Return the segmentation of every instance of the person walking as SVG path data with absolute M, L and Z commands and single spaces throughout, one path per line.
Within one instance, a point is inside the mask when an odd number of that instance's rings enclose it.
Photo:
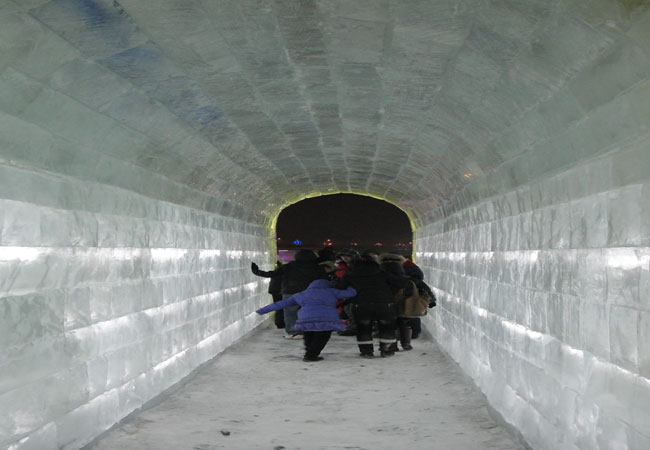
M 275 275 L 277 276 L 271 277 L 268 288 L 268 293 L 271 294 L 274 303 L 282 300 L 282 294 L 281 290 L 282 284 L 282 275 Z M 285 329 L 284 316 L 283 311 L 276 311 L 274 315 L 274 322 L 277 329 Z M 276 265 L 276 269 L 282 266 L 282 262 L 277 260 Z
M 399 254 L 387 253 L 379 255 L 380 266 L 382 270 L 391 276 L 392 284 L 392 292 L 396 302 L 404 298 L 410 279 L 405 273 L 403 266 L 405 258 Z M 396 322 L 396 333 L 403 350 L 407 351 L 413 349 L 411 344 L 412 332 L 410 318 L 400 316 L 398 311 Z M 397 343 L 391 348 L 397 352 Z
M 436 303 L 435 295 L 433 293 L 431 289 L 424 281 L 424 274 L 420 267 L 416 265 L 410 257 L 404 260 L 403 264 L 404 272 L 416 285 L 423 294 L 429 296 L 432 300 L 429 307 L 434 307 Z M 412 332 L 412 339 L 417 339 L 421 333 L 422 327 L 420 318 L 410 318 L 409 322 Z
M 370 358 L 374 357 L 374 349 L 372 333 L 372 325 L 375 320 L 378 324 L 380 347 L 380 355 L 387 358 L 395 354 L 390 345 L 395 344 L 395 323 L 397 315 L 397 307 L 394 301 L 391 285 L 390 276 L 381 270 L 379 264 L 375 261 L 362 258 L 354 264 L 352 268 L 346 272 L 337 285 L 340 289 L 351 286 L 357 291 L 357 295 L 349 300 L 353 306 L 352 311 L 357 328 L 357 342 L 361 357 Z
M 295 294 L 279 302 L 268 305 L 255 311 L 259 314 L 265 314 L 272 311 L 294 307 L 300 307 L 297 312 L 297 318 L 294 328 L 303 332 L 305 352 L 303 360 L 307 362 L 324 360 L 320 354 L 330 339 L 332 331 L 345 329 L 340 319 L 335 306 L 338 299 L 356 296 L 356 290 L 351 287 L 342 290 L 333 288 L 330 281 L 320 279 L 311 282 L 306 290 Z
M 334 281 L 339 280 L 353 267 L 354 263 L 360 259 L 360 256 L 358 251 L 352 248 L 345 248 L 336 253 L 336 268 L 334 272 Z M 357 328 L 352 311 L 352 305 L 344 302 L 343 298 L 337 305 L 340 315 L 346 322 L 346 326 L 344 330 L 337 333 L 338 335 L 345 336 L 356 336 Z
M 287 299 L 293 295 L 306 289 L 312 281 L 319 279 L 325 279 L 327 275 L 324 268 L 317 263 L 317 256 L 313 251 L 305 249 L 299 249 L 295 256 L 295 260 L 281 266 L 272 271 L 264 271 L 259 269 L 258 265 L 254 262 L 251 263 L 251 269 L 253 273 L 258 276 L 270 278 L 277 276 L 281 276 L 281 291 L 283 299 Z M 284 309 L 285 337 L 292 340 L 297 339 L 302 339 L 301 332 L 294 328 L 297 317 L 297 311 L 299 306 L 293 305 Z

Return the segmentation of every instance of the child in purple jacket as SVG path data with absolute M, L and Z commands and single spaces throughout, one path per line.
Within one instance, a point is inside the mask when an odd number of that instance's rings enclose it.
M 304 337 L 305 355 L 302 361 L 319 361 L 323 359 L 320 354 L 330 338 L 333 330 L 342 330 L 346 328 L 341 321 L 335 306 L 338 299 L 354 297 L 357 291 L 351 287 L 343 290 L 333 288 L 328 280 L 319 279 L 312 282 L 306 290 L 295 294 L 289 298 L 266 306 L 256 311 L 259 314 L 265 314 L 269 312 L 283 309 L 292 306 L 299 305 L 298 318 L 295 325 L 295 329 L 303 331 Z

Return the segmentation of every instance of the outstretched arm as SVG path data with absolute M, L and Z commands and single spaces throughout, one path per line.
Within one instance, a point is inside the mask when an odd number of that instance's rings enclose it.
M 269 278 L 282 274 L 282 267 L 280 267 L 272 271 L 266 271 L 260 270 L 258 265 L 254 262 L 252 262 L 251 265 L 251 269 L 252 273 L 258 276 Z
M 255 312 L 261 315 L 274 311 L 280 310 L 292 306 L 296 306 L 298 305 L 293 296 L 287 299 L 274 303 L 267 305 L 259 309 Z
M 349 298 L 353 297 L 357 295 L 357 291 L 351 286 L 350 286 L 345 289 L 336 289 L 336 294 L 337 298 L 342 299 Z

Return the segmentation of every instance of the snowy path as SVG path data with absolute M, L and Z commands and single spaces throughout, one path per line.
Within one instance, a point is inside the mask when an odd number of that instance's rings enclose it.
M 456 367 L 431 340 L 415 339 L 413 351 L 397 353 L 393 358 L 359 359 L 354 338 L 334 336 L 323 353 L 324 361 L 308 363 L 302 362 L 302 341 L 285 341 L 280 330 L 264 326 L 234 345 L 205 367 L 187 384 L 156 406 L 140 413 L 106 434 L 91 449 L 96 450 L 182 450 L 247 449 L 290 450 L 335 449 L 396 450 L 439 449 L 443 450 L 524 449 L 488 416 L 484 402 L 463 380 Z

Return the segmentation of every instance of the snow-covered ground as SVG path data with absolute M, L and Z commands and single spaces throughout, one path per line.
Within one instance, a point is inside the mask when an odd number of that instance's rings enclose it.
M 525 448 L 489 417 L 484 400 L 466 381 L 454 363 L 442 353 L 436 343 L 425 337 L 414 341 L 414 351 L 397 353 L 393 358 L 361 359 L 354 338 L 334 336 L 323 352 L 324 361 L 307 363 L 302 361 L 303 352 L 302 341 L 283 340 L 283 333 L 268 324 L 255 331 L 199 370 L 187 383 L 152 407 L 134 415 L 99 439 L 91 448 L 95 450 L 140 450 L 287 449 L 337 449 L 394 450 L 441 449 L 445 450 L 516 449 Z

